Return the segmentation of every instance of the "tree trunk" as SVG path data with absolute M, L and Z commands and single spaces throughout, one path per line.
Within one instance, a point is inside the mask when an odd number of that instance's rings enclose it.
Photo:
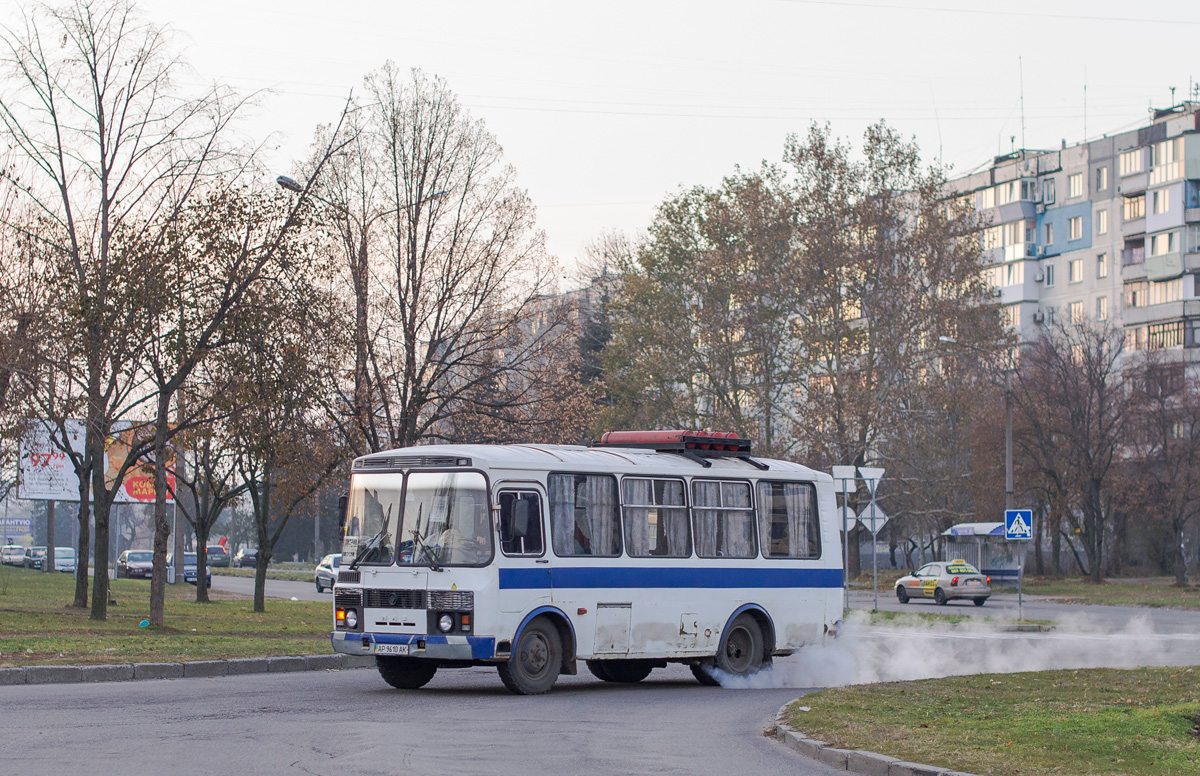
M 55 558 L 55 510 L 56 502 L 52 500 L 48 500 L 46 513 L 47 521 L 47 542 L 46 553 L 42 565 L 42 571 L 46 573 L 50 573 L 54 572 Z
M 171 525 L 166 516 L 166 484 L 167 430 L 169 406 L 169 397 L 160 391 L 155 425 L 154 454 L 154 479 L 155 495 L 154 518 L 153 566 L 151 582 L 149 622 L 152 627 L 162 627 L 164 623 L 165 587 L 167 579 L 166 558 L 171 531 Z
M 77 568 L 75 588 L 75 596 L 72 606 L 78 608 L 88 608 L 88 598 L 90 549 L 90 482 L 86 471 L 83 476 L 79 476 L 79 508 L 77 516 L 78 527 L 77 556 Z

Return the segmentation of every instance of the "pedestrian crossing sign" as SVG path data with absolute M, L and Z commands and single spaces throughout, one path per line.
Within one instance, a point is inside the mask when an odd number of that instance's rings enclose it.
M 1032 510 L 1026 509 L 1005 510 L 1005 537 L 1009 540 L 1027 540 L 1032 539 Z

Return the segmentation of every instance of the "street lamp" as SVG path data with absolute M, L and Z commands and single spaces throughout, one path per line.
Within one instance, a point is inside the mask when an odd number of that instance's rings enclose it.
M 449 194 L 449 190 L 440 190 L 414 203 L 377 214 L 379 216 L 387 215 L 402 210 L 418 206 L 427 202 L 443 198 Z M 275 182 L 282 188 L 295 193 L 304 193 L 305 189 L 299 182 L 286 175 L 278 175 Z M 309 192 L 309 196 L 336 208 L 345 211 L 344 207 Z

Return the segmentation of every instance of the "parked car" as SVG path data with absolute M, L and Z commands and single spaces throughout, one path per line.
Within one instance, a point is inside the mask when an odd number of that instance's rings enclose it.
M 9 544 L 0 549 L 0 562 L 5 565 L 18 566 L 23 565 L 23 560 L 25 552 L 25 548 L 15 544 Z
M 233 565 L 239 568 L 255 568 L 257 561 L 257 549 L 241 548 L 234 558 Z
M 184 557 L 183 578 L 186 583 L 194 585 L 197 584 L 198 571 L 197 566 L 197 554 L 194 552 L 185 552 Z M 206 588 L 212 588 L 212 579 L 211 570 L 206 567 Z M 168 568 L 173 564 L 173 555 L 169 555 L 167 561 Z
M 56 547 L 54 554 L 54 567 L 55 571 L 67 573 L 75 573 L 77 569 L 77 559 L 75 547 Z
M 149 550 L 126 550 L 119 555 L 116 566 L 118 578 L 141 579 L 151 578 L 153 565 L 153 552 Z
M 933 599 L 938 605 L 944 605 L 951 599 L 971 599 L 976 606 L 982 606 L 991 594 L 991 578 L 980 573 L 978 569 L 961 559 L 926 564 L 912 574 L 900 578 L 896 584 L 895 591 L 898 601 L 903 604 L 915 598 Z
M 338 572 L 340 565 L 341 553 L 326 555 L 317 566 L 314 573 L 316 589 L 318 593 L 322 593 L 327 589 L 332 589 L 337 579 Z
M 216 544 L 214 545 L 207 545 L 207 562 L 209 567 L 230 567 L 230 556 L 228 550 L 222 545 Z
M 26 548 L 23 556 L 22 565 L 27 569 L 41 569 L 43 560 L 45 556 L 47 548 L 44 546 L 32 546 Z

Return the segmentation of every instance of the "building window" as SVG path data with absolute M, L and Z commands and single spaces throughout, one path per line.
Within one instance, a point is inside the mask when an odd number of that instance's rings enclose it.
M 1107 209 L 1103 209 L 1096 211 L 1096 235 L 1104 235 L 1108 233 L 1108 213 Z
M 1157 324 L 1152 324 L 1147 327 L 1146 347 L 1150 349 L 1165 348 L 1179 348 L 1183 346 L 1184 324 L 1181 320 L 1172 322 Z
M 1024 201 L 1032 201 L 1035 199 L 1036 187 L 1035 181 L 1031 180 L 1023 180 L 1021 183 L 1021 199 Z
M 1083 276 L 1083 263 L 1082 259 L 1076 259 L 1070 261 L 1068 265 L 1069 269 L 1069 283 L 1077 283 L 1082 282 Z
M 1118 159 L 1119 167 L 1119 176 L 1125 176 L 1135 174 L 1143 171 L 1144 154 L 1142 148 L 1135 148 L 1120 154 Z
M 1170 189 L 1163 189 L 1152 192 L 1152 212 L 1157 215 L 1169 212 L 1170 208 Z
M 1096 277 L 1099 279 L 1107 278 L 1108 274 L 1108 263 L 1107 254 L 1100 254 L 1097 256 Z
M 1095 187 L 1097 191 L 1105 191 L 1108 187 L 1108 167 L 1098 167 L 1095 172 Z
M 1068 303 L 1068 318 L 1070 323 L 1081 323 L 1083 320 L 1083 303 L 1079 301 Z
M 1054 236 L 1053 223 L 1047 223 L 1044 225 L 1045 237 L 1044 243 L 1051 246 L 1054 242 Z
M 1096 321 L 1108 321 L 1108 296 L 1101 296 L 1096 298 Z
M 1128 239 L 1125 244 L 1122 254 L 1122 261 L 1123 265 L 1144 263 L 1145 250 L 1144 239 L 1140 237 Z
M 1190 225 L 1188 228 L 1188 243 L 1187 250 L 1190 252 L 1200 252 L 1200 225 Z
M 1054 266 L 1052 262 L 1047 262 L 1044 267 L 1044 278 L 1046 286 L 1054 286 Z
M 1179 301 L 1182 299 L 1182 278 L 1175 278 L 1177 279 L 1159 282 L 1150 282 L 1148 290 L 1148 304 L 1153 305 Z
M 1125 198 L 1123 208 L 1125 221 L 1129 221 L 1139 219 L 1145 217 L 1145 193 Z
M 1083 173 L 1076 173 L 1068 176 L 1068 198 L 1078 197 L 1083 195 Z
M 1002 321 L 1005 326 L 1011 328 L 1017 328 L 1020 324 L 1020 306 L 1015 304 L 1006 306 L 1001 309 L 1002 317 Z
M 1128 309 L 1144 307 L 1147 305 L 1148 286 L 1148 282 L 1143 280 L 1125 283 L 1124 288 L 1124 307 Z
M 1055 201 L 1055 186 L 1054 179 L 1048 178 L 1043 183 L 1043 202 L 1046 204 L 1053 204 Z
M 1077 217 L 1069 218 L 1069 240 L 1077 240 L 1083 238 L 1082 217 L 1081 216 Z
M 1155 256 L 1164 255 L 1176 251 L 1176 232 L 1167 232 L 1151 236 L 1150 241 L 1150 255 Z

